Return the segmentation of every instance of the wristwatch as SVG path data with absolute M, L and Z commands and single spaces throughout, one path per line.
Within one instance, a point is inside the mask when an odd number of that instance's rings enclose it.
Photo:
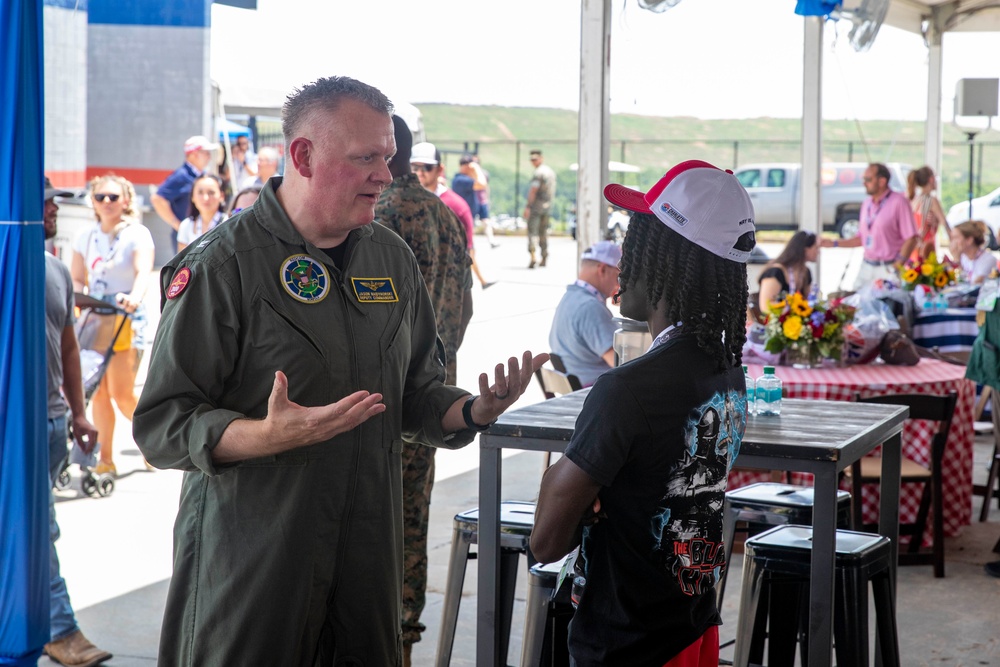
M 478 396 L 474 395 L 470 395 L 463 405 L 462 412 L 465 423 L 468 428 L 480 432 L 484 432 L 496 422 L 496 419 L 485 425 L 479 425 L 473 420 L 471 411 L 472 409 L 472 405 Z

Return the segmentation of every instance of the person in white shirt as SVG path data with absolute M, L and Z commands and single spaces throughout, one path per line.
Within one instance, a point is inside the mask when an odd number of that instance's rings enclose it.
M 125 417 L 131 420 L 137 401 L 134 388 L 139 362 L 139 351 L 145 344 L 143 333 L 145 318 L 142 303 L 153 267 L 154 245 L 150 231 L 135 220 L 133 205 L 135 194 L 133 185 L 122 177 L 109 174 L 94 179 L 89 186 L 97 222 L 81 231 L 74 242 L 71 271 L 75 291 L 88 293 L 91 297 L 116 305 L 132 316 L 123 324 L 107 369 L 91 401 L 94 423 L 98 428 L 100 447 L 100 460 L 94 469 L 97 474 L 116 474 L 112 446 L 115 418 L 112 400 Z
M 178 232 L 178 251 L 182 250 L 200 236 L 222 222 L 224 218 L 224 208 L 225 200 L 222 190 L 222 182 L 218 177 L 212 174 L 203 174 L 194 181 L 192 188 L 189 216 L 182 222 Z
M 986 247 L 987 228 L 984 222 L 976 220 L 964 222 L 951 228 L 950 250 L 960 264 L 963 281 L 972 284 L 981 284 L 997 267 L 997 259 Z

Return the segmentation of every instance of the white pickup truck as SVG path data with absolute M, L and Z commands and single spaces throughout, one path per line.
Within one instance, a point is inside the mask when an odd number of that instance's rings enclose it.
M 793 163 L 763 163 L 744 165 L 735 171 L 735 175 L 750 195 L 755 209 L 756 229 L 798 229 L 800 225 L 799 215 L 801 194 L 800 189 L 801 165 Z M 843 238 L 853 238 L 858 232 L 860 207 L 867 195 L 863 184 L 863 175 L 869 163 L 825 163 L 821 169 L 821 208 L 823 231 L 835 231 Z M 886 163 L 891 175 L 890 187 L 895 190 L 905 192 L 905 181 L 911 167 L 897 163 Z

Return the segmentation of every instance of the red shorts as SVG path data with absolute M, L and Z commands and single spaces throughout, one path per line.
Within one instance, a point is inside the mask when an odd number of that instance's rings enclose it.
M 665 664 L 664 667 L 717 667 L 719 663 L 719 633 L 718 626 L 711 626 L 702 636 Z

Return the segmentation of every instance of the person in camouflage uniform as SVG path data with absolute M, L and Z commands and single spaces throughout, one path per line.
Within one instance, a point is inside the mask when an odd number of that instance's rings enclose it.
M 457 378 L 456 355 L 472 313 L 470 258 L 467 252 L 465 230 L 455 215 L 437 196 L 423 188 L 410 166 L 412 140 L 410 130 L 400 117 L 392 116 L 397 151 L 389 166 L 394 181 L 383 191 L 375 210 L 376 220 L 398 234 L 413 251 L 433 305 L 438 334 L 444 346 L 446 367 L 446 385 L 455 385 Z M 404 560 L 402 612 L 403 665 L 408 667 L 412 645 L 420 639 L 425 626 L 418 620 L 424 607 L 427 578 L 427 537 L 430 499 L 433 482 L 435 448 L 405 441 L 402 452 Z

